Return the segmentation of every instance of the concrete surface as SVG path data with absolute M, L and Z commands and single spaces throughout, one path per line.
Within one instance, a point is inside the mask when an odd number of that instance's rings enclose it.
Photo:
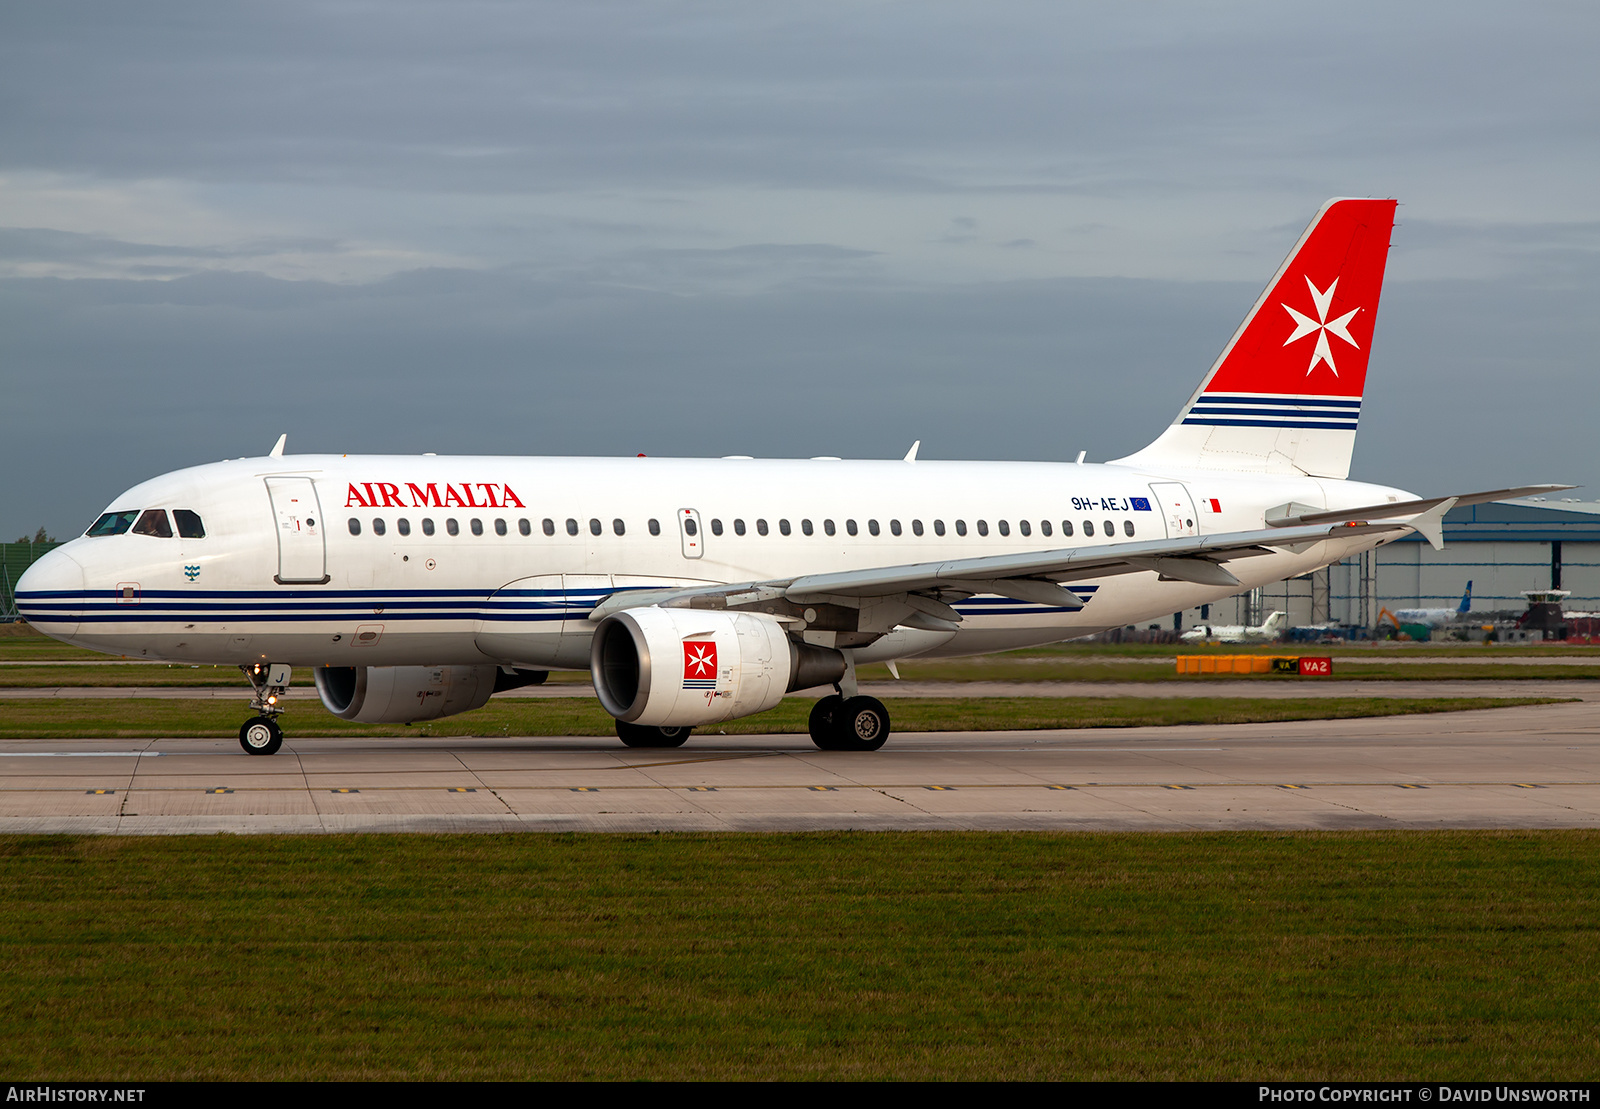
M 276 757 L 250 757 L 232 740 L 0 740 L 0 832 L 171 833 L 929 829 L 1120 830 L 1587 827 L 1600 825 L 1600 713 L 1587 702 L 1456 714 L 1222 726 L 1017 732 L 896 734 L 882 751 L 868 754 L 820 752 L 803 736 L 741 737 L 697 736 L 679 750 L 633 751 L 608 738 L 336 739 L 295 736 Z M 1545 695 L 1566 683 L 1506 683 Z

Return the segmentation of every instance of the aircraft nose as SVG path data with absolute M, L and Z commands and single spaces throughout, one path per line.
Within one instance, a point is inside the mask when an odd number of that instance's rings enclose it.
M 68 639 L 77 633 L 81 609 L 85 600 L 85 576 L 83 566 L 64 550 L 56 549 L 45 554 L 32 564 L 17 581 L 15 589 L 16 606 L 20 614 L 41 632 L 59 639 Z

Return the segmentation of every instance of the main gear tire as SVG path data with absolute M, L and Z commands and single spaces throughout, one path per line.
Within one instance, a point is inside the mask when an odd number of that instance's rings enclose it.
M 683 745 L 692 733 L 693 728 L 684 726 L 644 726 L 627 723 L 619 720 L 616 724 L 617 735 L 626 746 L 637 748 L 675 748 Z
M 866 696 L 856 696 L 845 701 L 833 717 L 835 750 L 874 751 L 882 747 L 890 734 L 891 722 L 886 707 L 877 699 Z
M 809 732 L 816 747 L 823 750 L 839 750 L 836 721 L 844 704 L 842 696 L 834 694 L 820 699 L 812 708 L 808 722 Z

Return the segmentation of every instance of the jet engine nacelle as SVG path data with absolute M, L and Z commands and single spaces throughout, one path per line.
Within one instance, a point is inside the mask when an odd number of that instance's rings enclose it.
M 786 692 L 839 681 L 847 668 L 840 652 L 790 640 L 779 621 L 757 614 L 641 606 L 613 614 L 597 625 L 591 649 L 591 674 L 603 708 L 623 722 L 649 726 L 699 726 L 753 714 L 774 707 Z
M 314 672 L 315 684 L 325 708 L 342 719 L 366 723 L 402 723 L 436 719 L 482 707 L 496 689 L 499 667 L 487 666 L 411 667 L 317 667 Z

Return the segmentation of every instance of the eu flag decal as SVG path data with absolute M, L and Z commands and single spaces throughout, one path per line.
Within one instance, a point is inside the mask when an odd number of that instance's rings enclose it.
M 1150 502 L 1148 498 L 1138 497 L 1129 498 L 1134 511 L 1151 511 Z

